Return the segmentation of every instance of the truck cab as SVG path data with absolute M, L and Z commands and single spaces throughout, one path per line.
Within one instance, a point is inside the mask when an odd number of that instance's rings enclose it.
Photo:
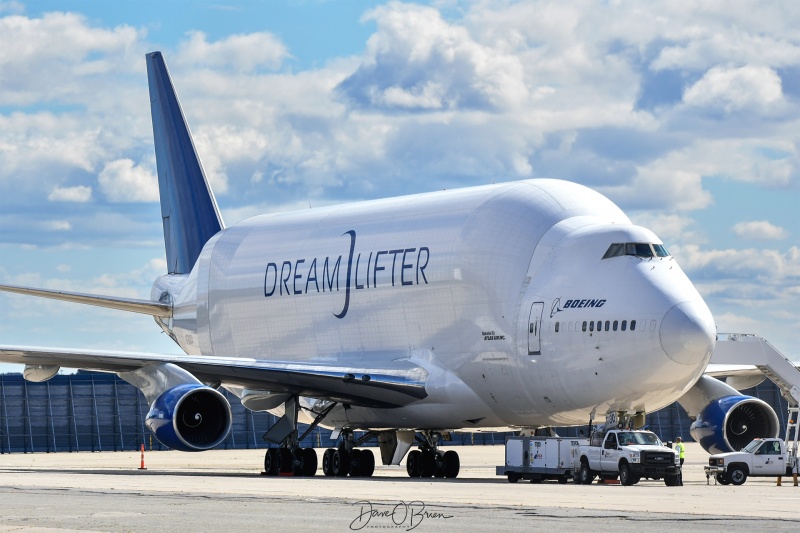
M 748 476 L 776 476 L 791 475 L 795 460 L 787 451 L 784 442 L 777 438 L 754 439 L 740 451 L 719 454 L 715 454 L 709 457 L 709 465 L 704 468 L 708 477 L 713 475 L 718 483 L 725 485 L 740 485 L 744 483 Z

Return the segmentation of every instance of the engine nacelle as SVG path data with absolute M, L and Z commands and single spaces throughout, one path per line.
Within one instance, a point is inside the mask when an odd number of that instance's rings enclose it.
M 769 405 L 761 400 L 750 396 L 740 395 L 733 395 L 715 399 L 704 408 L 691 426 L 690 431 L 691 435 L 707 451 L 712 454 L 738 451 L 751 442 L 754 438 L 764 438 L 777 437 L 779 430 L 779 423 L 777 415 Z
M 218 445 L 227 437 L 232 425 L 232 416 L 229 402 L 221 393 L 214 389 L 200 384 L 183 384 L 174 387 L 161 394 L 153 403 L 146 417 L 146 424 L 160 442 L 170 448 L 182 451 L 205 451 Z

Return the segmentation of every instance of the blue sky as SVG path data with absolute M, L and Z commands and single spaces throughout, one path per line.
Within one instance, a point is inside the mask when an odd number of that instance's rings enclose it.
M 543 177 L 573 180 L 595 188 L 621 206 L 633 220 L 659 234 L 706 298 L 721 332 L 759 333 L 794 360 L 800 360 L 800 57 L 800 5 L 792 2 L 678 3 L 674 2 L 438 1 L 416 3 L 366 1 L 172 2 L 0 1 L 0 282 L 144 298 L 164 266 L 144 53 L 163 50 L 226 224 L 260 213 L 496 182 Z M 0 294 L 0 343 L 179 353 L 148 317 Z

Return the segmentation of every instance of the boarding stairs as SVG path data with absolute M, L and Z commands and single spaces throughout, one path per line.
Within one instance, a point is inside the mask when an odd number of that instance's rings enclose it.
M 800 406 L 800 369 L 762 337 L 750 334 L 718 334 L 716 348 L 711 359 L 711 364 L 754 366 L 773 382 L 779 389 L 791 408 Z
M 795 475 L 795 486 L 797 482 L 797 474 L 800 467 L 798 456 L 800 445 L 800 369 L 762 337 L 750 334 L 718 334 L 716 348 L 711 360 L 712 364 L 754 366 L 775 384 L 788 403 L 788 417 L 785 435 L 785 445 L 793 464 L 793 471 Z

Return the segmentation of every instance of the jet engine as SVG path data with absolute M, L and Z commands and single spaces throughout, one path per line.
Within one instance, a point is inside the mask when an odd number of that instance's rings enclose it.
M 160 442 L 170 448 L 181 451 L 204 451 L 219 445 L 227 436 L 232 425 L 232 416 L 229 402 L 220 392 L 208 386 L 190 383 L 178 385 L 164 392 L 154 401 L 146 418 L 146 424 Z
M 777 437 L 779 430 L 779 423 L 777 415 L 769 405 L 761 400 L 750 396 L 740 395 L 730 395 L 713 400 L 700 413 L 690 427 L 690 432 L 693 438 L 706 450 L 711 454 L 738 451 L 751 442 L 755 438 Z

